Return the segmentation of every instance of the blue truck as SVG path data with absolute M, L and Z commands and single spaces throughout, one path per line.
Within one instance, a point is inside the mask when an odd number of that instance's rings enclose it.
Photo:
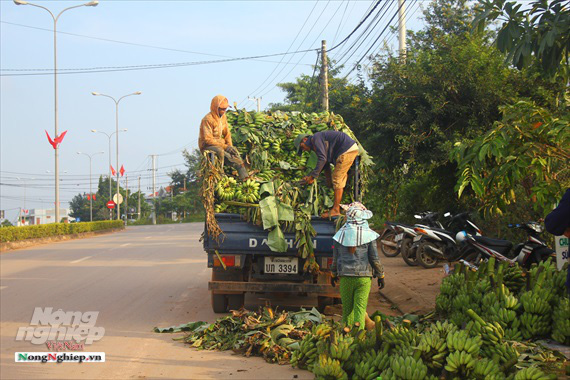
M 296 295 L 317 296 L 318 308 L 322 311 L 326 306 L 339 302 L 340 296 L 338 290 L 330 285 L 330 270 L 333 254 L 332 250 L 336 221 L 317 217 L 313 217 L 311 222 L 316 234 L 313 242 L 315 257 L 320 268 L 320 273 L 316 274 L 303 271 L 305 260 L 298 256 L 294 233 L 285 233 L 285 238 L 288 244 L 288 251 L 280 253 L 271 251 L 267 244 L 268 233 L 260 227 L 245 221 L 239 214 L 217 213 L 216 219 L 224 236 L 218 242 L 209 235 L 206 227 L 204 233 L 203 246 L 208 258 L 207 262 L 208 268 L 212 268 L 212 275 L 209 287 L 213 312 L 224 313 L 230 310 L 237 310 L 243 306 L 245 293 L 276 293 Z M 360 199 L 357 158 L 349 174 L 352 184 L 354 199 Z

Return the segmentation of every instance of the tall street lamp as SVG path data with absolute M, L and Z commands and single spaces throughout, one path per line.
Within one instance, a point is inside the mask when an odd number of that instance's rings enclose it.
M 123 96 L 117 100 L 114 97 L 96 92 L 92 92 L 92 95 L 97 96 L 103 96 L 111 99 L 115 102 L 116 108 L 116 167 L 117 196 L 117 200 L 119 200 L 119 140 L 119 118 L 118 120 L 119 105 L 120 101 L 125 98 L 130 96 L 143 94 L 142 92 L 139 91 L 129 94 Z M 117 220 L 120 220 L 120 205 L 117 201 Z
M 101 151 L 91 154 L 92 155 L 85 153 L 81 152 L 77 152 L 78 156 L 82 154 L 88 157 L 89 157 L 89 183 L 90 197 L 89 195 L 90 203 L 90 221 L 93 221 L 92 216 L 92 202 L 93 198 L 92 187 L 92 157 L 98 154 L 102 154 L 105 152 Z
M 111 132 L 113 133 L 109 134 L 105 132 L 92 129 L 91 132 L 96 133 L 101 133 L 108 137 L 109 145 L 109 159 L 108 168 L 109 172 L 108 176 L 109 184 L 109 200 L 112 200 L 111 178 L 111 138 L 116 132 Z M 127 131 L 127 129 L 122 129 L 117 132 L 128 132 Z M 112 219 L 112 208 L 110 211 L 110 219 Z
M 54 140 L 58 135 L 58 93 L 57 70 L 57 22 L 62 13 L 68 10 L 85 6 L 98 6 L 98 0 L 92 1 L 87 3 L 66 8 L 63 10 L 56 16 L 46 7 L 20 0 L 14 0 L 15 5 L 28 5 L 40 8 L 46 10 L 52 17 L 54 25 L 53 29 L 54 33 L 54 78 L 54 132 L 55 130 Z M 58 146 L 56 145 L 54 150 L 55 154 L 55 215 L 56 223 L 59 223 L 60 219 L 59 184 L 59 171 Z

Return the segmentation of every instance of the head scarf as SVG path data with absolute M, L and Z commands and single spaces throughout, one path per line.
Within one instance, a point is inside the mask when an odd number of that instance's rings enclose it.
M 375 241 L 380 236 L 369 227 L 367 220 L 372 217 L 373 213 L 369 210 L 360 202 L 354 202 L 347 206 L 342 206 L 346 211 L 346 222 L 333 237 L 334 240 L 344 246 L 349 247 L 355 247 Z
M 216 121 L 220 120 L 220 117 L 218 113 L 218 108 L 228 108 L 229 106 L 229 102 L 227 98 L 222 95 L 217 95 L 212 99 L 211 104 L 210 110 L 213 117 Z M 225 119 L 225 113 L 222 119 Z

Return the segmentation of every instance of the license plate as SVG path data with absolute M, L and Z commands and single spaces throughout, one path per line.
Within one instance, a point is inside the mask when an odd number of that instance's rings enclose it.
M 294 257 L 265 257 L 265 268 L 264 273 L 269 274 L 298 274 L 298 258 Z
M 413 238 L 413 242 L 415 242 L 419 241 L 422 237 L 422 235 L 418 235 Z
M 397 242 L 403 239 L 404 235 L 404 233 L 401 233 L 395 236 L 395 241 Z

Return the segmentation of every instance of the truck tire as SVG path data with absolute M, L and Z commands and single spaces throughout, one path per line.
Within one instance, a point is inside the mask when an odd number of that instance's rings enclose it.
M 211 296 L 211 300 L 212 308 L 215 313 L 226 313 L 228 308 L 228 300 L 226 295 L 222 294 L 214 294 L 212 291 Z
M 228 310 L 237 310 L 241 309 L 244 305 L 245 294 L 231 294 L 226 296 L 227 298 L 227 306 Z

